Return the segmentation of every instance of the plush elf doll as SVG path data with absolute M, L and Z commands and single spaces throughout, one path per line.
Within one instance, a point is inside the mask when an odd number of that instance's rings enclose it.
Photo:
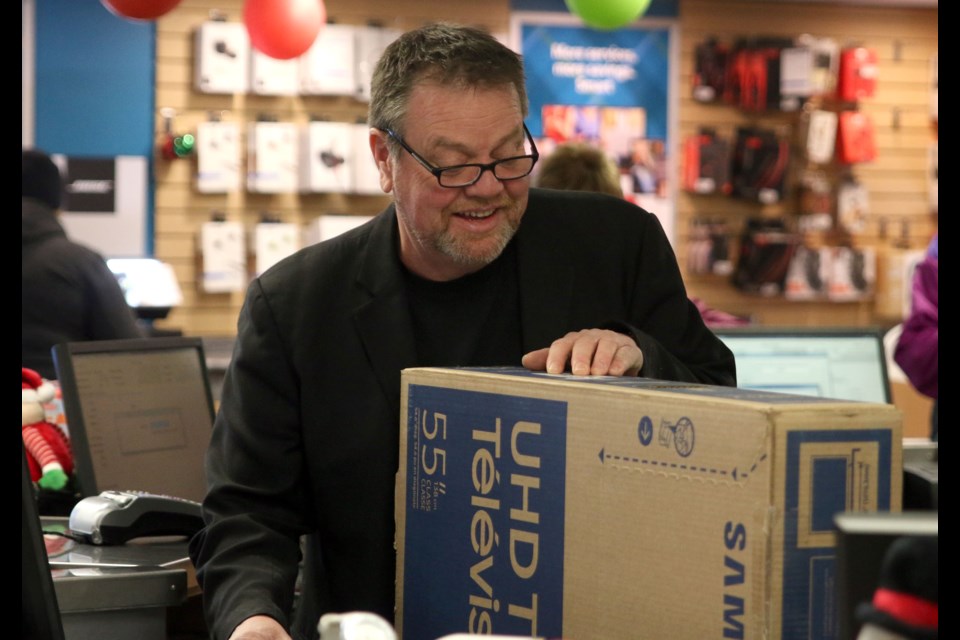
M 22 368 L 22 436 L 32 480 L 42 489 L 61 490 L 66 486 L 73 471 L 73 458 L 67 436 L 59 427 L 45 419 L 44 403 L 53 399 L 55 395 L 54 385 L 41 377 L 37 372 L 27 368 Z

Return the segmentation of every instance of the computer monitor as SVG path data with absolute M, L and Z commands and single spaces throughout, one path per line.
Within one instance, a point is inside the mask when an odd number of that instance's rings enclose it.
M 934 540 L 938 539 L 938 516 L 937 512 L 914 511 L 910 512 L 846 512 L 835 514 L 834 519 L 836 542 L 836 577 L 835 581 L 839 634 L 833 637 L 844 639 L 854 639 L 859 635 L 861 624 L 856 615 L 857 606 L 871 601 L 881 579 L 882 569 L 887 552 L 895 541 L 903 537 L 923 537 Z M 936 562 L 930 567 L 915 566 L 916 576 L 930 577 L 932 568 L 934 584 L 936 584 Z
M 199 337 L 171 337 L 67 343 L 56 345 L 53 352 L 69 434 L 74 452 L 76 487 L 81 497 L 97 495 L 104 490 L 137 490 L 200 501 L 205 493 L 204 459 L 212 428 L 214 412 L 202 341 Z
M 891 399 L 882 330 L 874 328 L 795 328 L 740 327 L 715 329 L 714 333 L 733 351 L 736 361 L 738 387 L 838 399 L 890 404 Z
M 110 270 L 118 280 L 128 305 L 135 310 L 138 316 L 143 319 L 165 318 L 171 309 L 182 304 L 183 300 L 182 292 L 171 265 L 154 258 L 109 258 L 106 262 Z

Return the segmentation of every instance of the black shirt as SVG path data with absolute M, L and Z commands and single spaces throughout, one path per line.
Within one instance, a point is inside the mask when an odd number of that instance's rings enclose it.
M 520 365 L 522 351 L 519 297 L 515 246 L 511 241 L 498 258 L 478 271 L 455 280 L 443 282 L 426 280 L 406 270 L 405 275 L 419 366 L 471 366 Z

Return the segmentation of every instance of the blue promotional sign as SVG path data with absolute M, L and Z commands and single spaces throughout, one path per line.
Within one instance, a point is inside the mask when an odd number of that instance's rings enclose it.
M 530 104 L 529 128 L 536 137 L 545 135 L 543 109 L 549 105 L 616 107 L 642 110 L 645 115 L 645 128 L 632 134 L 665 140 L 668 133 L 669 46 L 669 28 L 630 28 L 607 32 L 582 27 L 541 24 L 523 24 L 520 29 L 522 50 L 527 76 L 527 87 Z
M 625 198 L 657 215 L 669 238 L 673 238 L 675 202 L 670 155 L 671 143 L 671 65 L 676 53 L 672 45 L 673 29 L 670 22 L 642 21 L 625 28 L 603 31 L 591 28 L 570 17 L 564 18 L 546 13 L 521 13 L 513 17 L 513 33 L 516 45 L 524 60 L 529 107 L 528 127 L 536 139 L 542 156 L 547 157 L 559 145 L 569 142 L 584 142 L 603 150 L 619 169 L 621 189 Z

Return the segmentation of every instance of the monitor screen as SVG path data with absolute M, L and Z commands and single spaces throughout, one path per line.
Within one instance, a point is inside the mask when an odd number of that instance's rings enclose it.
M 211 434 L 214 412 L 201 338 L 177 337 L 68 343 L 54 346 L 54 357 L 70 439 L 74 450 L 76 484 L 81 497 L 96 495 L 105 490 L 137 490 L 201 501 L 205 493 L 204 458 Z
M 744 388 L 838 399 L 882 403 L 890 403 L 891 399 L 881 330 L 868 328 L 799 329 L 744 327 L 714 330 L 718 337 L 733 351 L 736 361 L 738 387 Z
M 117 279 L 124 293 L 128 305 L 135 309 L 150 308 L 169 308 L 179 306 L 183 301 L 182 293 L 171 265 L 152 258 L 110 258 L 106 260 L 108 267 Z

